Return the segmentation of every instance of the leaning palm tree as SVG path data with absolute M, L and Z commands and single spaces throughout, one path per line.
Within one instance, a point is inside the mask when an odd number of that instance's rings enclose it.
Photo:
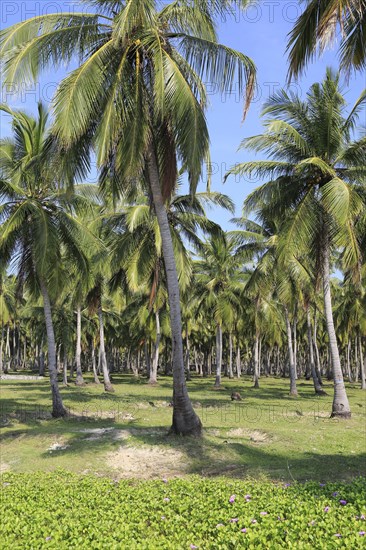
M 300 75 L 310 60 L 315 56 L 317 49 L 322 53 L 327 46 L 335 41 L 338 29 L 341 36 L 340 53 L 341 68 L 348 73 L 352 70 L 361 70 L 366 68 L 366 0 L 307 0 L 305 9 L 295 24 L 289 36 L 288 48 L 289 54 L 289 78 Z
M 249 209 L 259 214 L 264 204 L 285 221 L 281 227 L 277 253 L 288 261 L 293 259 L 293 265 L 298 265 L 301 257 L 311 254 L 323 283 L 324 306 L 334 380 L 334 397 L 331 416 L 349 417 L 351 413 L 343 378 L 333 318 L 330 278 L 331 270 L 331 250 L 342 249 L 345 268 L 356 268 L 362 256 L 360 236 L 355 229 L 355 223 L 365 208 L 362 183 L 366 180 L 366 137 L 352 141 L 353 132 L 366 98 L 365 91 L 347 117 L 345 100 L 339 88 L 339 76 L 328 69 L 325 79 L 321 84 L 313 84 L 304 101 L 283 91 L 269 99 L 264 109 L 264 114 L 269 116 L 265 123 L 267 133 L 245 139 L 242 146 L 255 151 L 265 151 L 272 160 L 247 162 L 233 168 L 230 173 L 266 175 L 275 178 L 257 189 L 245 201 Z
M 56 347 L 51 305 L 53 299 L 61 288 L 62 282 L 67 276 L 63 269 L 63 261 L 72 261 L 84 274 L 87 270 L 87 259 L 79 245 L 81 238 L 81 229 L 72 216 L 72 212 L 77 204 L 77 200 L 71 192 L 63 189 L 62 175 L 59 169 L 60 163 L 54 154 L 47 126 L 47 113 L 44 107 L 39 103 L 37 120 L 21 112 L 2 107 L 12 118 L 14 138 L 0 140 L 1 177 L 0 182 L 0 264 L 9 265 L 18 272 L 19 284 L 25 284 L 34 295 L 42 294 L 48 346 L 48 366 L 51 385 L 53 406 L 52 413 L 54 417 L 64 416 L 66 412 L 58 386 L 56 362 Z
M 5 78 L 9 82 L 36 78 L 38 72 L 47 65 L 68 62 L 78 53 L 82 64 L 62 81 L 55 98 L 55 132 L 65 148 L 78 143 L 84 150 L 88 143 L 93 142 L 103 177 L 116 196 L 143 177 L 149 190 L 160 229 L 170 308 L 173 352 L 173 414 L 172 431 L 179 434 L 200 433 L 202 424 L 193 409 L 185 384 L 179 287 L 172 242 L 165 202 L 174 191 L 177 179 L 178 163 L 188 173 L 192 194 L 198 184 L 204 162 L 208 159 L 209 140 L 204 111 L 207 101 L 203 79 L 216 82 L 225 93 L 236 86 L 246 95 L 245 108 L 250 104 L 255 78 L 255 69 L 251 60 L 241 53 L 218 43 L 214 15 L 230 14 L 233 4 L 243 6 L 247 2 L 207 1 L 174 3 L 164 6 L 159 12 L 156 0 L 118 0 L 111 2 L 97 0 L 92 2 L 102 13 L 47 15 L 34 18 L 4 30 L 1 36 L 0 51 L 5 59 Z

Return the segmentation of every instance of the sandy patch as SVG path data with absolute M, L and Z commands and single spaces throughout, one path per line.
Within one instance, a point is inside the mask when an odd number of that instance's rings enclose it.
M 270 440 L 270 436 L 266 433 L 258 430 L 248 430 L 240 428 L 234 428 L 236 429 L 231 429 L 227 432 L 226 436 L 233 438 L 248 438 L 252 441 L 256 443 L 261 443 L 266 442 Z
M 4 462 L 1 462 L 0 465 L 0 474 L 4 473 L 5 472 L 10 470 L 10 465 Z
M 106 457 L 106 462 L 108 466 L 118 471 L 118 478 L 134 478 L 147 479 L 169 477 L 179 476 L 187 472 L 187 461 L 182 453 L 176 450 L 144 446 L 145 447 L 121 447 L 115 452 L 109 453 Z
M 56 442 L 52 444 L 47 450 L 51 453 L 55 451 L 61 451 L 65 450 L 70 447 L 70 445 L 57 442 Z

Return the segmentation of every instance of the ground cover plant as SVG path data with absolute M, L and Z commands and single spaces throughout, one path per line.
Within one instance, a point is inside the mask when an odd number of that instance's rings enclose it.
M 163 479 L 146 482 L 118 482 L 92 476 L 78 476 L 61 471 L 53 474 L 5 474 L 2 479 L 2 542 L 8 548 L 104 548 L 175 549 L 294 548 L 364 548 L 366 528 L 366 482 L 360 478 L 350 483 L 334 483 L 276 484 L 266 481 L 246 481 L 210 480 L 198 478 L 169 480 Z

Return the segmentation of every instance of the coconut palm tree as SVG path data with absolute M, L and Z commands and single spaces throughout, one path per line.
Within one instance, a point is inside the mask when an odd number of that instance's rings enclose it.
M 238 85 L 241 93 L 246 91 L 245 111 L 253 92 L 255 70 L 252 61 L 244 55 L 218 43 L 214 15 L 230 14 L 232 3 L 221 0 L 213 5 L 205 0 L 195 3 L 172 3 L 159 10 L 156 0 L 135 0 L 107 2 L 99 0 L 93 2 L 102 13 L 45 15 L 28 20 L 2 31 L 0 48 L 3 55 L 6 80 L 11 82 L 36 78 L 38 71 L 46 66 L 68 62 L 78 53 L 82 64 L 62 81 L 55 98 L 55 130 L 60 141 L 67 147 L 76 143 L 84 145 L 92 140 L 105 181 L 116 195 L 143 177 L 150 192 L 160 229 L 170 308 L 173 354 L 173 414 L 172 431 L 179 434 L 200 433 L 201 423 L 190 402 L 185 382 L 179 288 L 172 241 L 165 202 L 175 189 L 178 162 L 188 174 L 192 193 L 196 188 L 208 155 L 208 131 L 203 110 L 207 102 L 203 78 L 218 83 L 220 90 L 227 91 Z
M 330 280 L 331 268 L 331 250 L 342 249 L 345 268 L 358 266 L 362 255 L 359 236 L 353 224 L 366 207 L 362 196 L 362 184 L 366 177 L 366 137 L 352 141 L 356 122 L 366 100 L 366 92 L 362 93 L 359 99 L 347 116 L 346 103 L 339 86 L 339 76 L 328 69 L 324 81 L 311 87 L 305 100 L 289 95 L 283 90 L 268 100 L 263 112 L 269 118 L 265 121 L 266 133 L 245 139 L 242 146 L 255 151 L 265 151 L 271 160 L 247 162 L 232 168 L 231 173 L 246 174 L 275 177 L 250 194 L 246 201 L 251 210 L 259 213 L 264 202 L 284 221 L 280 229 L 279 254 L 288 260 L 292 258 L 297 266 L 299 258 L 311 254 L 321 276 L 323 285 L 324 306 L 334 380 L 334 397 L 331 416 L 349 417 L 351 413 L 344 383 L 333 318 Z
M 287 49 L 289 53 L 289 78 L 300 75 L 309 61 L 315 56 L 317 49 L 322 53 L 329 45 L 335 42 L 337 34 L 342 35 L 339 49 L 341 69 L 349 74 L 351 70 L 363 70 L 366 66 L 366 0 L 307 0 L 305 9 L 296 22 L 293 29 L 290 33 Z
M 213 235 L 199 247 L 199 254 L 202 259 L 196 261 L 194 265 L 197 284 L 195 289 L 201 305 L 215 322 L 216 328 L 216 372 L 215 387 L 220 387 L 222 370 L 223 336 L 224 331 L 231 332 L 235 319 L 235 308 L 240 308 L 240 293 L 243 287 L 245 276 L 240 268 L 240 257 L 235 253 L 235 243 L 230 241 L 229 236 L 222 231 Z
M 88 268 L 86 257 L 79 245 L 82 231 L 71 214 L 78 205 L 78 200 L 71 192 L 63 190 L 63 180 L 59 169 L 60 163 L 54 153 L 47 126 L 47 113 L 44 107 L 39 103 L 37 120 L 24 113 L 2 106 L 2 109 L 12 116 L 14 138 L 0 140 L 1 175 L 0 184 L 0 262 L 17 270 L 19 283 L 27 286 L 31 293 L 42 295 L 46 326 L 48 349 L 48 366 L 51 385 L 53 406 L 52 413 L 55 418 L 66 415 L 58 385 L 56 362 L 56 347 L 51 304 L 61 287 L 62 279 L 66 277 L 63 267 L 64 261 L 71 260 L 80 271 L 85 273 Z

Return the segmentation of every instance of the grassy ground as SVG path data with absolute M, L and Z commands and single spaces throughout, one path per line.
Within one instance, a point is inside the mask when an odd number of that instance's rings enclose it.
M 351 385 L 347 388 L 353 414 L 351 420 L 343 421 L 329 418 L 332 396 L 332 384 L 325 385 L 328 397 L 315 397 L 311 382 L 298 380 L 299 399 L 288 397 L 288 380 L 262 377 L 260 390 L 253 389 L 249 378 L 241 381 L 224 379 L 222 390 L 213 390 L 213 379 L 194 379 L 188 383 L 191 398 L 204 426 L 204 433 L 201 439 L 170 437 L 166 435 L 171 419 L 171 378 L 161 378 L 157 387 L 150 387 L 145 380 L 136 380 L 127 375 L 115 375 L 114 380 L 115 394 L 104 394 L 103 387 L 89 383 L 81 389 L 72 385 L 62 389 L 65 404 L 71 413 L 67 419 L 50 419 L 50 393 L 48 381 L 3 380 L 0 386 L 1 408 L 1 469 L 17 472 L 51 471 L 61 468 L 77 473 L 95 473 L 115 478 L 134 477 L 156 478 L 198 474 L 206 476 L 226 476 L 238 478 L 265 476 L 273 480 L 298 481 L 310 480 L 331 481 L 365 475 L 366 455 L 366 395 L 357 386 Z M 231 402 L 230 395 L 233 390 L 241 392 L 242 402 Z

